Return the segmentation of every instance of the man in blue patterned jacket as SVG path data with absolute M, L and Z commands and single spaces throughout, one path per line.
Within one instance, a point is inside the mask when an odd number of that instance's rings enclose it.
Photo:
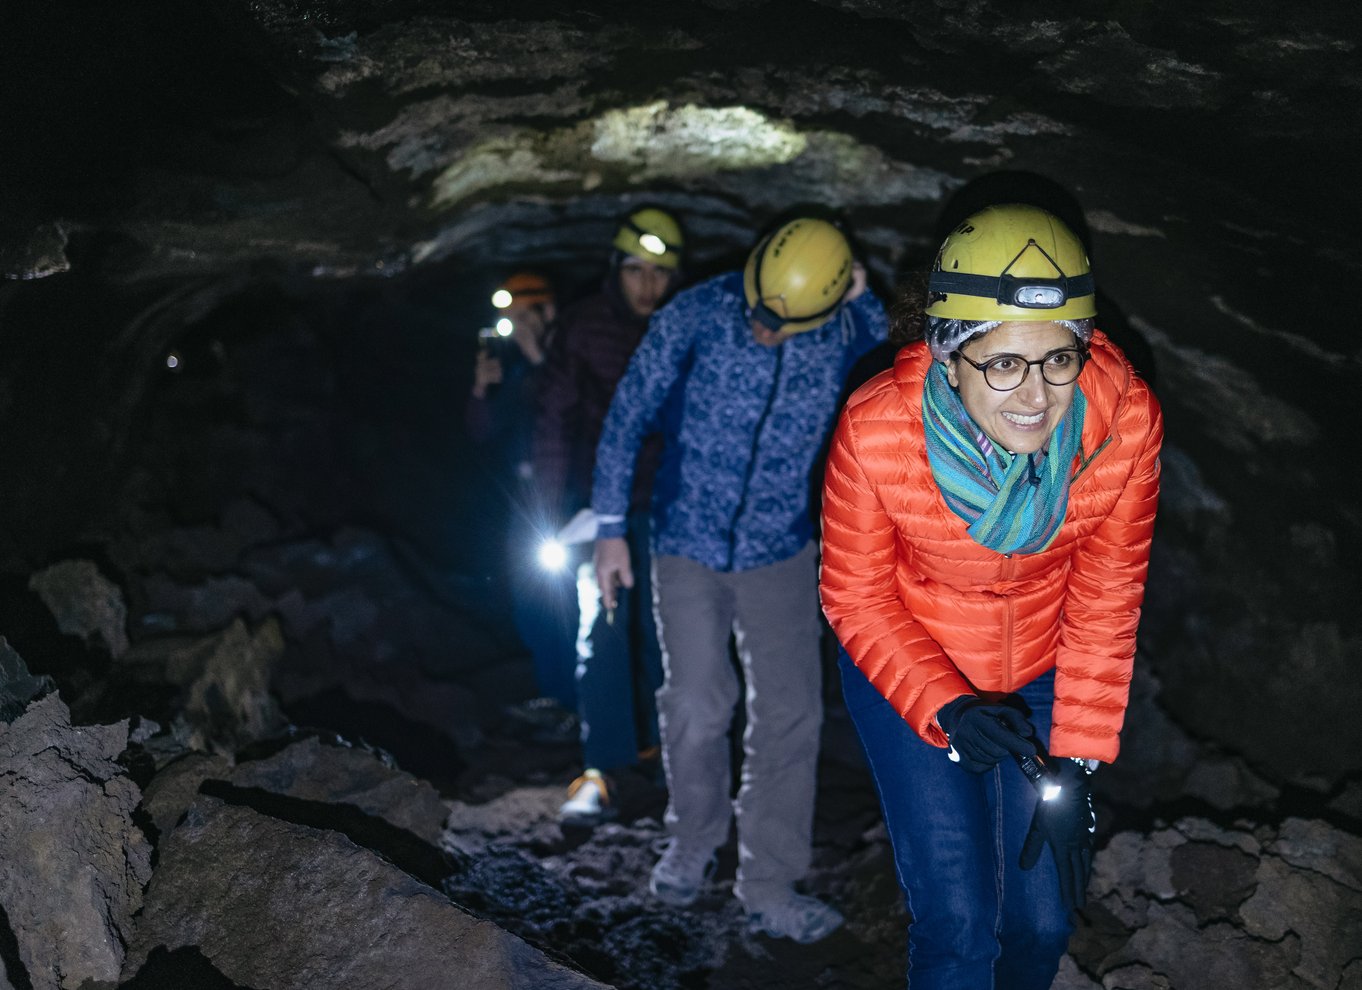
M 756 246 L 743 271 L 719 276 L 685 291 L 655 314 L 610 404 L 597 454 L 592 499 L 599 526 L 594 558 L 604 604 L 612 609 L 618 586 L 633 587 L 625 528 L 634 460 L 643 437 L 661 416 L 666 445 L 654 488 L 654 596 L 666 678 L 657 696 L 664 760 L 670 797 L 665 819 L 671 839 L 649 880 L 653 896 L 679 907 L 695 902 L 736 812 L 740 858 L 734 891 L 746 907 L 752 929 L 807 943 L 822 938 L 843 922 L 836 910 L 793 889 L 810 865 L 816 762 L 822 717 L 816 546 L 809 504 L 810 474 L 832 422 L 845 376 L 855 359 L 886 337 L 887 320 L 842 232 L 827 221 L 801 217 L 780 227 Z M 746 688 L 745 755 L 737 801 L 730 802 L 728 734 L 744 681 Z M 730 661 L 729 635 L 735 635 L 742 668 L 741 682 Z

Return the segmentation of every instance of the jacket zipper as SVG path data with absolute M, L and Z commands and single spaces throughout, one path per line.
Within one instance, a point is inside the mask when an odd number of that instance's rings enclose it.
M 1013 686 L 1013 668 L 1012 653 L 1014 614 L 1014 603 L 1011 595 L 1006 597 L 1006 617 L 1003 647 L 1005 661 L 1004 666 L 1004 682 L 1002 686 L 1002 692 L 1011 693 Z
M 1003 644 L 1003 691 L 1011 693 L 1013 680 L 1012 644 L 1014 637 L 1014 600 L 1009 594 L 1006 598 L 1006 617 Z M 1118 436 L 1113 432 L 1107 436 L 1090 457 L 1083 458 L 1081 448 L 1079 455 L 1081 462 L 1079 468 L 1070 478 L 1071 488 L 1092 465 L 1108 448 Z M 1003 577 L 1010 581 L 1015 571 L 1015 564 L 1010 553 L 1004 555 L 1007 561 L 1003 568 Z M 1113 422 L 1119 417 L 1120 406 L 1118 405 Z
M 1005 595 L 1005 619 L 1004 630 L 1002 664 L 1004 674 L 1002 690 L 1008 693 L 1012 692 L 1013 674 L 1012 646 L 1014 638 L 1014 623 L 1015 619 L 1014 600 L 1012 595 Z M 1012 554 L 1005 554 L 1006 562 L 1003 569 L 1005 579 L 1010 580 L 1015 572 L 1015 562 L 1012 558 Z
M 1114 434 L 1108 436 L 1090 457 L 1083 458 L 1080 451 L 1081 463 L 1078 470 L 1073 474 L 1070 480 L 1070 486 L 1076 483 L 1081 476 L 1087 472 L 1089 468 L 1098 458 L 1111 444 L 1116 437 Z
M 732 571 L 736 549 L 736 529 L 745 508 L 750 482 L 755 470 L 761 434 L 772 410 L 778 391 L 782 366 L 783 344 L 776 348 L 774 373 L 772 386 L 754 430 L 749 460 L 744 476 L 739 502 L 730 522 L 728 553 L 726 571 Z
M 1115 429 L 1120 420 L 1121 414 L 1126 401 L 1125 389 L 1122 393 L 1112 413 L 1111 420 L 1114 428 L 1097 448 L 1090 457 L 1083 458 L 1080 445 L 1080 454 L 1081 462 L 1079 468 L 1070 478 L 1070 485 L 1073 486 L 1081 476 L 1085 474 L 1094 462 L 1104 453 L 1114 440 L 1118 440 L 1119 436 Z

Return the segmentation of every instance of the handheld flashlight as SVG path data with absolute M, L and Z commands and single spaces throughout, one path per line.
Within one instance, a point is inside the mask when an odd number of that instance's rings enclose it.
M 1055 783 L 1043 759 L 1039 754 L 1031 755 L 1014 755 L 1017 764 L 1023 773 L 1032 784 L 1043 801 L 1049 801 L 1057 799 L 1062 791 L 1061 785 Z
M 552 572 L 559 572 L 565 569 L 568 561 L 568 554 L 567 549 L 561 541 L 555 538 L 549 538 L 542 542 L 538 551 L 538 559 L 541 566 L 546 570 Z

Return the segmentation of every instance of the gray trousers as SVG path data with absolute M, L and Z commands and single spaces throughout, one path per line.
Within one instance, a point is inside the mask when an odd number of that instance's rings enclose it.
M 816 545 L 811 543 L 792 559 L 749 571 L 723 574 L 684 557 L 662 556 L 654 558 L 654 599 L 666 677 L 657 697 L 664 764 L 670 792 L 665 825 L 676 841 L 696 850 L 715 849 L 726 841 L 731 817 L 736 814 L 739 858 L 735 894 L 747 902 L 787 887 L 806 873 L 810 864 L 816 765 L 822 716 Z M 728 734 L 745 681 L 746 725 L 740 788 L 732 805 Z M 741 681 L 729 658 L 729 633 L 735 634 L 743 674 Z

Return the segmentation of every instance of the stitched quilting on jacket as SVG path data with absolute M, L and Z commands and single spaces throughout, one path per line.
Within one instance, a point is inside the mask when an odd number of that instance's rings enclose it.
M 925 740 L 941 747 L 947 743 L 934 717 L 942 705 L 963 693 L 1011 692 L 1053 667 L 1057 671 L 1051 753 L 1111 761 L 1117 754 L 1127 700 L 1157 498 L 1162 421 L 1157 401 L 1114 346 L 1098 331 L 1078 385 L 1088 402 L 1080 454 L 1075 458 L 1067 516 L 1050 547 L 1033 554 L 1001 555 L 970 540 L 965 522 L 948 509 L 934 481 L 925 451 L 921 412 L 923 381 L 932 359 L 922 343 L 902 349 L 893 368 L 872 379 L 851 398 L 837 427 L 825 477 L 821 597 L 832 627 L 859 668 Z
M 743 571 L 792 558 L 813 536 L 809 513 L 809 475 L 833 419 L 843 379 L 855 358 L 886 336 L 887 322 L 882 305 L 868 290 L 819 327 L 796 335 L 776 348 L 762 347 L 753 338 L 742 292 L 742 275 L 738 271 L 714 278 L 683 292 L 656 314 L 614 395 L 598 446 L 592 500 L 597 516 L 618 518 L 626 515 L 633 458 L 645 431 L 662 410 L 663 462 L 654 484 L 655 552 L 686 557 L 719 571 Z M 621 536 L 621 525 L 603 522 L 600 536 Z

